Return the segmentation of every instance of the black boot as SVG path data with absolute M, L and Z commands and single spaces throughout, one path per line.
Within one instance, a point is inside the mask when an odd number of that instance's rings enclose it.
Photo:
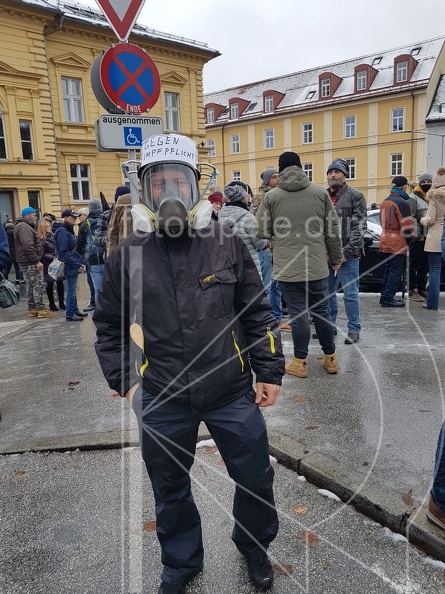
M 61 310 L 65 310 L 64 293 L 64 285 L 62 280 L 58 280 L 60 281 L 56 281 L 56 287 L 58 298 L 59 303 L 59 307 Z
M 46 290 L 49 303 L 49 307 L 50 311 L 59 311 L 59 309 L 56 305 L 54 299 L 54 294 L 53 290 L 54 286 L 54 283 L 47 283 L 46 286 Z

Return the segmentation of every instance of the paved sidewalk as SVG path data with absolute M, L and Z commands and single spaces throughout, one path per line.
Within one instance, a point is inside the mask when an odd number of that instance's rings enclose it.
M 371 517 L 409 536 L 410 540 L 445 562 L 445 535 L 425 520 L 423 509 L 432 477 L 434 453 L 444 408 L 442 387 L 445 367 L 445 318 L 442 312 L 423 310 L 418 302 L 401 311 L 379 308 L 377 295 L 362 296 L 363 331 L 359 345 L 344 346 L 341 332 L 346 330 L 344 313 L 340 302 L 338 348 L 340 371 L 337 376 L 328 376 L 321 367 L 319 345 L 312 339 L 309 360 L 309 377 L 303 380 L 286 375 L 277 405 L 264 412 L 274 453 L 281 462 L 305 475 L 313 482 L 329 489 Z M 118 448 L 138 441 L 135 419 L 126 402 L 114 397 L 102 377 L 94 351 L 94 328 L 90 317 L 80 324 L 66 324 L 62 311 L 55 319 L 34 320 L 26 318 L 26 303 L 22 301 L 17 307 L 0 311 L 0 365 L 4 371 L 0 380 L 1 398 L 0 453 L 7 453 L 81 449 Z M 285 353 L 288 361 L 292 353 L 290 333 L 283 333 Z M 87 294 L 84 286 L 79 293 L 85 304 Z

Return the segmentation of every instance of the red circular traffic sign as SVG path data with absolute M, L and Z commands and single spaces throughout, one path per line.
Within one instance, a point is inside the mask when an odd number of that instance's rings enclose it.
M 106 50 L 102 58 L 99 69 L 100 79 L 104 90 L 111 102 L 128 113 L 142 113 L 153 107 L 159 98 L 160 90 L 160 79 L 159 72 L 154 62 L 148 54 L 140 47 L 129 43 L 120 43 Z

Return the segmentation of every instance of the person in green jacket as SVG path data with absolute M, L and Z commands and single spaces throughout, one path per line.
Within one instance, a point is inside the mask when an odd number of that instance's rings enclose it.
M 328 260 L 335 271 L 341 267 L 342 255 L 339 221 L 334 207 L 325 189 L 310 182 L 303 170 L 299 156 L 293 152 L 285 152 L 279 158 L 279 174 L 277 187 L 266 193 L 257 211 L 257 237 L 262 238 L 274 238 L 273 278 L 278 281 L 290 313 L 294 353 L 293 361 L 285 367 L 287 373 L 300 377 L 307 377 L 307 358 L 310 335 L 308 312 L 314 319 L 316 332 L 324 354 L 323 366 L 328 373 L 335 374 L 338 370 L 333 327 L 330 321 L 328 302 Z

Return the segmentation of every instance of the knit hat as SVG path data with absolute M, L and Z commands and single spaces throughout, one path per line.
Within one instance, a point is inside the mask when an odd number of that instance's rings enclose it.
M 445 186 L 445 168 L 443 167 L 439 167 L 436 174 L 432 177 L 432 188 L 437 188 Z
M 298 154 L 294 152 L 288 151 L 280 155 L 278 163 L 279 165 L 279 174 L 286 168 L 290 166 L 295 166 L 302 167 L 300 158 Z
M 432 181 L 432 175 L 428 173 L 422 173 L 419 177 L 419 182 L 418 180 L 419 186 L 423 181 L 427 180 Z
M 23 217 L 30 214 L 36 214 L 36 210 L 32 207 L 29 206 L 22 209 L 21 216 Z
M 218 193 L 212 193 L 208 198 L 209 202 L 213 203 L 211 204 L 215 203 L 219 202 L 219 203 L 223 204 L 223 197 Z
M 347 162 L 343 159 L 339 158 L 337 158 L 330 164 L 327 170 L 327 174 L 328 173 L 334 169 L 342 172 L 345 176 L 349 176 L 349 166 Z
M 102 213 L 102 206 L 100 202 L 98 200 L 92 199 L 89 204 L 89 214 L 95 213 Z
M 392 182 L 391 182 L 394 187 L 400 188 L 408 184 L 408 181 L 406 177 L 402 176 L 397 176 L 393 178 Z
M 116 202 L 120 196 L 130 193 L 130 188 L 127 186 L 118 186 L 116 189 L 114 199 Z
M 269 185 L 270 178 L 275 174 L 279 172 L 276 169 L 272 168 L 267 168 L 262 172 L 260 176 L 263 181 L 265 185 Z
M 242 181 L 233 181 L 227 184 L 224 188 L 224 194 L 227 198 L 229 202 L 235 202 L 244 200 L 245 197 L 248 192 L 247 186 Z

